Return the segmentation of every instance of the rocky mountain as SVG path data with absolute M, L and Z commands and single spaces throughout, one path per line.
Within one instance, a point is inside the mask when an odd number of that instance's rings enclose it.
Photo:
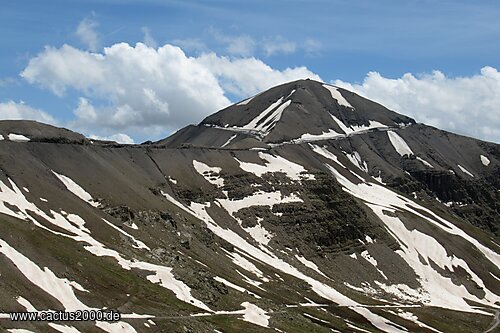
M 497 331 L 500 296 L 500 145 L 445 132 L 422 124 L 344 89 L 309 80 L 302 80 L 278 86 L 209 116 L 196 126 L 187 126 L 164 140 L 132 146 L 87 139 L 79 134 L 39 123 L 14 121 L 0 121 L 0 301 L 0 327 L 11 332 L 489 332 Z M 86 309 L 115 309 L 122 314 L 120 321 L 16 322 L 9 319 L 9 311 L 78 310 Z

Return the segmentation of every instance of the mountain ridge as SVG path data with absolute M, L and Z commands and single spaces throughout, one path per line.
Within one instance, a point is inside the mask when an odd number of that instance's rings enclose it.
M 0 122 L 0 199 L 0 313 L 26 310 L 103 308 L 120 310 L 124 317 L 118 322 L 64 322 L 65 330 L 85 332 L 215 332 L 332 332 L 474 332 L 488 329 L 500 305 L 500 256 L 498 223 L 500 214 L 500 145 L 452 134 L 422 124 L 341 90 L 337 94 L 316 81 L 295 81 L 272 89 L 206 118 L 198 125 L 189 126 L 158 142 L 139 145 L 123 145 L 87 139 L 49 126 L 51 135 L 36 132 L 43 124 Z M 64 328 L 41 322 L 13 322 L 0 316 L 0 328 L 50 332 Z M 234 131 L 221 128 L 236 126 Z

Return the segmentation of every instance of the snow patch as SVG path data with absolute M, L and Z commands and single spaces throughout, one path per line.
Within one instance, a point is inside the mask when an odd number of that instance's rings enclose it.
M 435 168 L 431 165 L 433 164 L 431 164 L 422 158 L 418 156 L 417 155 L 416 159 L 423 163 L 425 165 L 430 168 Z
M 346 100 L 338 89 L 337 87 L 325 84 L 323 84 L 323 87 L 327 89 L 330 93 L 333 99 L 336 100 L 339 105 L 347 107 L 353 110 L 354 110 L 354 107 Z
M 217 276 L 215 276 L 214 279 L 215 280 L 221 283 L 222 283 L 228 287 L 229 287 L 243 293 L 247 293 L 253 296 L 258 299 L 262 298 L 261 297 L 252 292 L 251 292 L 244 288 L 235 284 L 234 284 L 227 280 L 221 277 Z
M 402 138 L 396 133 L 392 131 L 387 131 L 388 136 L 391 143 L 397 152 L 402 156 L 408 155 L 409 156 L 413 155 L 413 152 L 404 140 L 403 138 Z
M 248 123 L 241 127 L 233 126 L 233 129 L 244 130 L 255 132 L 260 132 L 261 136 L 266 136 L 273 129 L 276 124 L 280 119 L 283 112 L 291 103 L 291 99 L 283 103 L 284 97 L 282 97 L 273 103 L 256 117 Z
M 73 281 L 66 279 L 58 278 L 50 269 L 46 267 L 42 269 L 22 254 L 12 247 L 6 242 L 0 238 L 0 252 L 15 265 L 20 272 L 32 283 L 44 291 L 58 300 L 67 311 L 72 311 L 87 309 L 89 308 L 77 298 L 74 292 Z
M 419 299 L 428 304 L 462 311 L 475 312 L 480 311 L 467 304 L 466 299 L 491 306 L 500 298 L 487 289 L 482 281 L 469 267 L 465 261 L 453 255 L 449 255 L 444 247 L 434 238 L 415 229 L 411 231 L 407 229 L 399 218 L 386 215 L 385 210 L 394 213 L 398 210 L 407 211 L 430 223 L 445 232 L 463 238 L 480 251 L 497 267 L 500 263 L 500 256 L 490 249 L 480 243 L 455 225 L 415 202 L 400 196 L 388 189 L 375 183 L 366 183 L 354 184 L 344 177 L 331 166 L 326 165 L 337 179 L 345 191 L 362 200 L 384 223 L 389 231 L 400 244 L 401 249 L 396 252 L 403 258 L 419 277 L 424 292 L 419 293 Z M 431 260 L 442 269 L 447 269 L 451 271 L 460 266 L 470 275 L 472 279 L 485 293 L 485 297 L 480 299 L 469 293 L 464 285 L 457 285 L 449 278 L 443 276 L 429 265 L 421 263 L 422 257 L 427 263 Z
M 317 265 L 314 262 L 310 261 L 303 257 L 299 255 L 295 255 L 295 258 L 301 262 L 302 264 L 311 269 L 315 271 L 319 274 L 327 278 L 329 278 L 322 272 L 321 272 Z
M 307 313 L 303 313 L 303 316 L 307 317 L 314 320 L 328 324 L 330 324 L 330 322 L 323 320 L 319 318 L 313 316 Z
M 220 173 L 223 169 L 219 167 L 211 167 L 204 163 L 199 161 L 193 160 L 193 165 L 196 171 L 201 175 L 209 182 L 217 186 L 218 187 L 223 187 L 224 185 L 224 180 L 221 176 L 220 178 Z
M 282 195 L 281 191 L 267 192 L 262 191 L 258 191 L 248 196 L 238 200 L 224 199 L 217 199 L 217 201 L 232 217 L 238 211 L 244 208 L 248 208 L 254 206 L 267 206 L 272 209 L 274 205 L 285 203 L 300 202 L 304 201 L 299 197 L 292 193 L 287 196 Z
M 29 142 L 30 140 L 29 138 L 23 135 L 11 133 L 12 134 L 8 134 L 8 137 L 10 141 L 17 142 Z
M 247 104 L 256 96 L 252 96 L 254 97 L 251 97 L 239 102 L 240 103 L 235 104 L 238 106 L 242 106 Z
M 301 143 L 313 141 L 325 140 L 343 137 L 343 135 L 339 133 L 332 129 L 330 129 L 326 132 L 322 132 L 321 134 L 313 134 L 307 133 L 303 134 L 300 138 L 292 140 L 293 143 Z
M 269 322 L 270 316 L 268 316 L 264 310 L 255 305 L 248 302 L 245 302 L 241 304 L 245 309 L 244 312 L 243 320 L 263 327 L 269 327 Z
M 19 219 L 31 221 L 36 226 L 56 235 L 73 239 L 77 242 L 82 242 L 88 244 L 83 248 L 97 256 L 106 256 L 115 258 L 120 266 L 127 270 L 137 268 L 155 273 L 146 277 L 151 283 L 158 283 L 163 287 L 172 291 L 181 300 L 203 309 L 210 310 L 205 304 L 191 296 L 189 287 L 181 281 L 175 279 L 171 272 L 172 268 L 123 258 L 117 251 L 107 248 L 101 243 L 93 238 L 83 224 L 83 219 L 72 217 L 73 223 L 61 214 L 51 210 L 49 215 L 27 200 L 23 193 L 12 180 L 8 179 L 11 185 L 12 189 L 0 181 L 0 212 Z M 68 288 L 64 289 L 64 282 L 54 282 L 56 277 L 51 277 L 51 272 L 46 269 L 42 275 L 41 270 L 29 264 L 26 259 L 22 259 L 13 248 L 9 253 L 15 258 L 31 268 L 26 272 L 34 275 L 32 283 L 45 283 L 47 288 L 57 288 L 58 290 L 47 289 L 47 292 L 56 297 L 58 291 L 68 296 L 58 300 L 64 305 L 63 301 L 73 309 L 84 309 L 82 304 L 76 297 L 72 298 Z M 68 232 L 69 234 L 53 230 L 41 224 L 32 216 L 34 213 L 51 224 Z M 83 291 L 83 287 L 71 282 L 67 282 L 68 287 Z M 15 211 L 6 206 L 5 203 L 18 207 Z M 113 326 L 113 324 L 101 323 L 105 329 Z
M 320 296 L 335 302 L 340 305 L 352 307 L 351 309 L 364 317 L 368 320 L 377 328 L 386 332 L 394 332 L 395 328 L 389 320 L 371 312 L 372 311 L 360 307 L 361 305 L 329 286 L 306 275 L 288 263 L 277 257 L 273 254 L 253 246 L 240 236 L 230 229 L 224 229 L 217 224 L 207 212 L 207 208 L 210 208 L 211 203 L 200 203 L 192 202 L 189 208 L 183 205 L 168 194 L 167 198 L 175 205 L 187 213 L 205 222 L 208 228 L 218 236 L 227 241 L 237 248 L 245 252 L 250 256 L 282 272 L 296 277 L 311 285 L 313 291 Z M 401 330 L 396 329 L 396 332 L 405 332 Z
M 377 128 L 388 128 L 388 126 L 379 122 L 373 120 L 369 120 L 367 125 L 354 125 L 346 126 L 345 123 L 338 118 L 332 114 L 330 114 L 330 115 L 335 122 L 345 134 L 344 137 L 346 136 L 350 136 L 354 134 L 360 134 L 368 131 L 369 130 Z
M 484 166 L 488 166 L 490 164 L 490 160 L 485 156 L 484 155 L 480 155 L 480 159 L 482 163 Z
M 474 175 L 462 166 L 458 164 L 459 165 L 457 165 L 460 170 L 464 173 L 470 176 L 470 177 L 474 177 Z
M 346 168 L 338 159 L 338 157 L 329 151 L 328 151 L 326 146 L 321 147 L 316 145 L 309 144 L 313 151 L 324 157 L 333 161 L 344 168 Z
M 234 263 L 245 270 L 251 273 L 252 273 L 261 279 L 266 282 L 269 282 L 269 279 L 264 276 L 263 272 L 254 265 L 254 264 L 244 257 L 237 253 L 234 253 L 228 252 L 228 255 L 231 259 L 233 263 Z
M 231 136 L 221 147 L 222 148 L 226 147 L 233 139 L 237 137 L 237 134 L 235 134 Z
M 262 165 L 246 162 L 241 161 L 235 158 L 238 163 L 240 168 L 245 171 L 254 174 L 258 177 L 262 177 L 263 174 L 270 172 L 282 172 L 286 174 L 290 179 L 295 180 L 299 180 L 303 178 L 311 180 L 314 180 L 314 175 L 307 174 L 307 170 L 302 166 L 286 159 L 280 156 L 275 156 L 267 153 L 259 152 L 258 155 L 262 160 L 266 161 L 265 166 Z
M 139 249 L 145 249 L 149 251 L 150 251 L 150 248 L 141 241 L 136 239 L 136 238 L 110 222 L 102 218 L 103 221 L 111 227 L 116 230 L 120 233 L 131 239 L 134 243 L 133 247 Z M 136 228 L 138 227 L 134 224 Z
M 366 161 L 363 161 L 360 155 L 357 151 L 355 151 L 351 154 L 345 153 L 346 157 L 359 169 L 367 173 L 368 173 L 368 167 Z
M 255 226 L 251 227 L 244 227 L 243 229 L 251 235 L 254 240 L 261 244 L 268 245 L 268 244 L 273 237 L 273 235 L 261 225 L 261 223 L 263 219 L 259 217 L 257 217 L 257 223 Z
M 71 326 L 64 325 L 52 323 L 47 324 L 54 329 L 60 332 L 65 333 L 80 333 L 80 331 L 75 328 Z
M 417 316 L 410 312 L 404 311 L 402 309 L 398 309 L 398 312 L 390 311 L 388 311 L 388 312 L 396 315 L 406 320 L 413 322 L 419 326 L 425 328 L 426 328 L 434 332 L 441 333 L 443 333 L 442 332 L 434 328 L 419 321 Z
M 82 200 L 87 202 L 94 207 L 98 207 L 100 204 L 92 199 L 92 196 L 87 192 L 79 185 L 74 181 L 70 178 L 61 174 L 59 174 L 52 170 L 53 174 L 64 184 L 67 189 Z

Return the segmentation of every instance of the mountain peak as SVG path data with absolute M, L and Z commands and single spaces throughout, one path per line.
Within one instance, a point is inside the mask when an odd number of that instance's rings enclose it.
M 367 131 L 389 129 L 414 124 L 415 120 L 394 112 L 375 102 L 371 101 L 345 89 L 313 80 L 306 79 L 286 83 L 275 87 L 232 105 L 207 117 L 197 126 L 175 133 L 185 135 L 187 130 L 190 134 L 182 140 L 173 137 L 166 142 L 187 143 L 193 144 L 212 145 L 208 142 L 193 142 L 194 137 L 237 136 L 233 143 L 246 138 L 254 144 L 256 140 L 263 143 L 278 144 L 289 142 L 298 142 L 340 138 Z M 225 136 L 221 131 L 226 132 Z

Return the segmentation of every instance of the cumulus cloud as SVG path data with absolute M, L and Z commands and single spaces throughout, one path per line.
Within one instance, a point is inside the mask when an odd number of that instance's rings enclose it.
M 0 103 L 0 116 L 2 120 L 33 120 L 45 123 L 56 124 L 56 120 L 52 116 L 41 110 L 32 107 L 22 102 L 17 103 L 11 100 L 11 101 Z
M 249 96 L 283 83 L 295 80 L 308 78 L 321 81 L 320 77 L 307 69 L 306 67 L 301 67 L 287 68 L 283 70 L 277 70 L 272 68 L 260 60 L 255 58 L 248 58 L 234 59 L 227 57 L 220 57 L 213 53 L 200 56 L 197 61 L 207 68 L 218 78 L 220 83 L 224 90 L 233 94 L 240 96 Z
M 334 84 L 356 92 L 368 98 L 376 101 L 396 111 L 410 116 L 421 122 L 443 129 L 474 137 L 479 137 L 489 141 L 500 142 L 500 73 L 494 67 L 483 67 L 479 74 L 468 77 L 448 77 L 439 71 L 417 76 L 408 73 L 397 79 L 387 78 L 376 72 L 368 73 L 362 84 L 353 84 L 337 80 Z
M 76 91 L 81 97 L 74 111 L 75 117 L 72 128 L 86 129 L 103 128 L 112 133 L 120 132 L 124 133 L 139 132 L 151 134 L 174 130 L 193 122 L 199 122 L 206 116 L 232 103 L 225 94 L 229 93 L 244 98 L 280 83 L 307 77 L 315 79 L 320 78 L 305 67 L 289 68 L 282 71 L 274 69 L 259 60 L 252 58 L 240 58 L 236 59 L 218 56 L 213 53 L 205 54 L 198 57 L 189 57 L 178 47 L 167 44 L 156 49 L 139 42 L 134 46 L 124 43 L 118 43 L 106 48 L 100 53 L 93 53 L 65 45 L 60 48 L 49 47 L 28 62 L 29 63 L 20 75 L 29 82 L 50 90 L 55 94 L 61 96 L 68 90 Z
M 97 51 L 100 41 L 99 36 L 96 30 L 98 26 L 98 22 L 92 19 L 88 18 L 84 18 L 78 25 L 75 33 L 80 39 L 83 44 L 91 51 Z

